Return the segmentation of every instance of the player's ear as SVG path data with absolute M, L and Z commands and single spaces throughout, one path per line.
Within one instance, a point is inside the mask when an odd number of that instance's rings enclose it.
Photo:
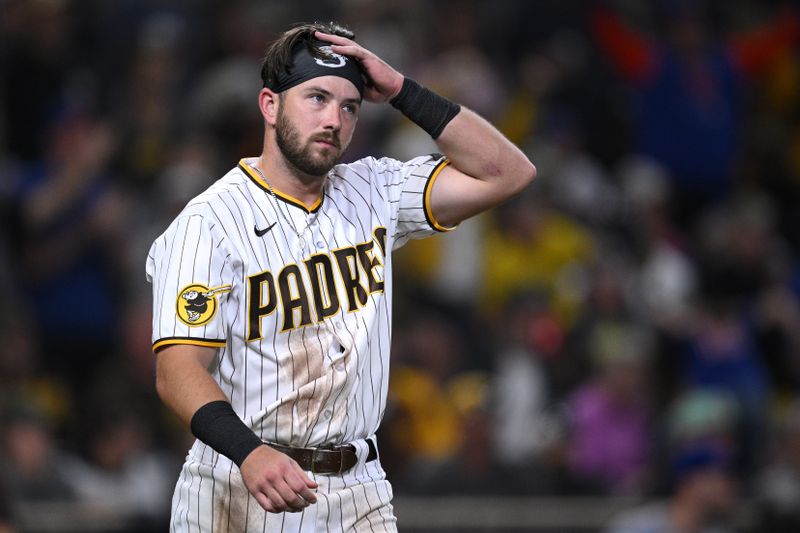
M 261 113 L 267 124 L 275 125 L 277 118 L 277 114 L 279 102 L 279 95 L 268 88 L 264 87 L 259 93 L 258 100 Z

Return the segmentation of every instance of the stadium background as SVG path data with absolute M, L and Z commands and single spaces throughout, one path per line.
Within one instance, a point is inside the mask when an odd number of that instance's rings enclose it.
M 150 339 L 150 289 L 144 280 L 145 250 L 186 201 L 239 160 L 260 150 L 261 126 L 255 102 L 260 57 L 266 42 L 293 22 L 334 19 L 352 27 L 360 42 L 412 77 L 482 113 L 525 150 L 540 174 L 526 194 L 490 214 L 465 222 L 457 232 L 409 245 L 399 256 L 391 397 L 379 439 L 404 531 L 603 531 L 622 515 L 657 521 L 664 505 L 699 505 L 737 531 L 797 531 L 800 526 L 800 269 L 800 154 L 800 65 L 797 4 L 779 1 L 465 1 L 385 0 L 311 1 L 1 0 L 0 10 L 0 389 L 0 531 L 164 531 L 169 498 L 190 437 L 155 397 Z M 373 154 L 403 158 L 436 150 L 429 139 L 390 108 L 366 105 L 346 160 Z

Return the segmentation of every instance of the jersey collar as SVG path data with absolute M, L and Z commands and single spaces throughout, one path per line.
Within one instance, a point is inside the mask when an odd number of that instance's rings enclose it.
M 282 192 L 274 187 L 271 188 L 274 193 L 276 198 L 301 209 L 308 213 L 313 213 L 318 211 L 322 204 L 324 196 L 324 191 L 315 202 L 309 205 L 287 194 Z M 243 158 L 239 162 L 238 166 L 256 185 L 268 194 L 270 187 L 254 169 L 250 165 L 247 158 Z

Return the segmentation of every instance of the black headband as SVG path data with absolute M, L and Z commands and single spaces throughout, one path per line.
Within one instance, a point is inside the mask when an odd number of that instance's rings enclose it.
M 293 62 L 289 69 L 279 75 L 277 79 L 268 79 L 264 81 L 264 86 L 277 93 L 281 92 L 313 78 L 332 75 L 341 77 L 353 83 L 361 96 L 363 97 L 364 81 L 360 65 L 354 58 L 334 53 L 328 44 L 317 40 L 319 50 L 331 57 L 327 58 L 320 58 L 313 55 L 306 41 L 302 41 L 295 44 L 292 53 Z

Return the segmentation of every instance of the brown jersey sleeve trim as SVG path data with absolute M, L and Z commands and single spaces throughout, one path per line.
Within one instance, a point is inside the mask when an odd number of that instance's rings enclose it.
M 153 351 L 156 352 L 167 346 L 174 345 L 191 345 L 209 347 L 221 347 L 225 346 L 226 342 L 224 339 L 207 339 L 187 337 L 165 337 L 153 343 Z
M 431 191 L 434 183 L 442 170 L 452 163 L 447 159 L 442 159 L 436 166 L 429 177 L 424 189 L 424 201 L 423 210 L 428 224 L 434 229 L 441 232 L 445 232 L 453 230 L 456 227 L 445 227 L 438 222 L 432 212 L 430 202 Z

